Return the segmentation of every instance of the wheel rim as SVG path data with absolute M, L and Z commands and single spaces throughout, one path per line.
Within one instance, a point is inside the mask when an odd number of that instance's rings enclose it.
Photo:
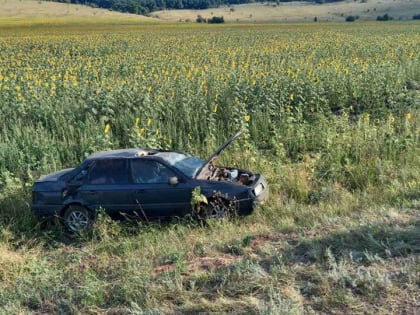
M 222 202 L 214 202 L 216 203 L 211 203 L 210 206 L 208 218 L 219 220 L 226 218 L 228 207 Z
M 86 213 L 82 211 L 76 210 L 77 211 L 73 211 L 68 215 L 67 220 L 67 225 L 70 230 L 74 232 L 82 231 L 83 230 L 87 228 L 89 224 L 89 219 Z

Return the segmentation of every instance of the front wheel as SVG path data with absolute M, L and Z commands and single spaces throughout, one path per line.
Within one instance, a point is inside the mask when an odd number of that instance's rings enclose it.
M 87 229 L 92 225 L 93 221 L 92 217 L 89 211 L 85 207 L 78 205 L 70 205 L 65 212 L 63 217 L 65 226 L 71 232 L 79 232 L 83 231 Z
M 233 217 L 234 211 L 233 207 L 234 208 L 230 202 L 221 198 L 216 198 L 214 199 L 210 199 L 208 200 L 208 204 L 204 204 L 202 205 L 203 207 L 199 217 L 202 219 L 213 219 L 219 221 Z

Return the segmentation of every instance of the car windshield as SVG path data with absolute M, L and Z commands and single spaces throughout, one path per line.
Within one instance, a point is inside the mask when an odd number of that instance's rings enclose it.
M 155 155 L 161 158 L 171 165 L 177 168 L 189 177 L 193 178 L 198 170 L 204 165 L 204 161 L 196 157 L 189 155 L 181 153 L 175 152 L 160 152 Z

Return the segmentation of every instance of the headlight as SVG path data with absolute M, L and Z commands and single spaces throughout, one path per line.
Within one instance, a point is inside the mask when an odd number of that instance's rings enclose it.
M 262 184 L 262 183 L 258 184 L 254 189 L 254 194 L 257 196 L 262 192 L 264 188 Z

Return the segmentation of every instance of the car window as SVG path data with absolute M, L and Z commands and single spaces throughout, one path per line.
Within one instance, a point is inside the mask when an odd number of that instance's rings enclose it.
M 89 169 L 88 183 L 96 185 L 107 184 L 129 184 L 129 175 L 126 160 L 114 159 L 110 159 L 108 160 L 101 160 L 95 161 L 94 165 Z
M 188 176 L 192 178 L 200 168 L 204 165 L 204 161 L 196 157 L 188 155 L 178 152 L 160 152 L 155 155 L 164 160 L 171 165 L 175 167 Z
M 133 182 L 138 184 L 151 183 L 163 183 L 167 184 L 170 177 L 176 176 L 176 174 L 166 166 L 156 161 L 150 160 L 138 159 L 134 159 L 136 160 L 132 160 L 132 178 Z

